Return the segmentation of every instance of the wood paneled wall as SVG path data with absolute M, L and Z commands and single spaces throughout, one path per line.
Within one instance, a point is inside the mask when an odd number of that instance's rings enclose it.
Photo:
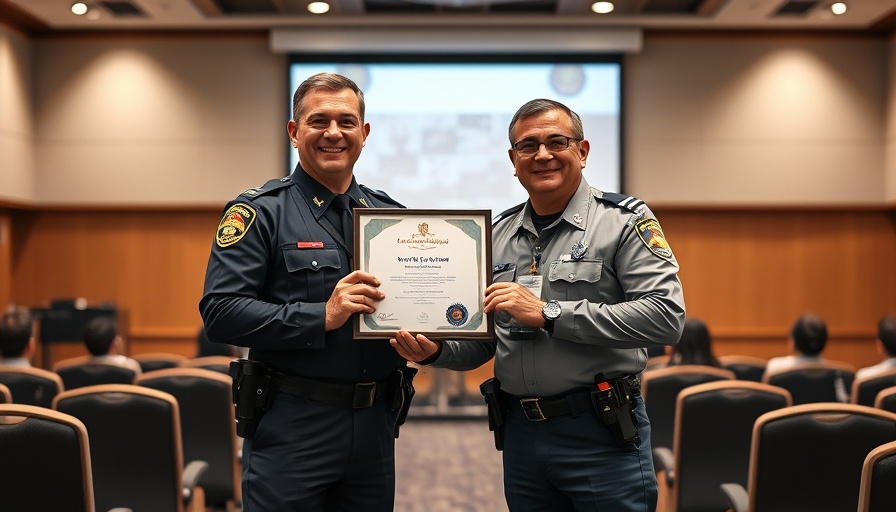
M 879 361 L 872 343 L 879 316 L 896 310 L 896 211 L 892 208 L 748 209 L 664 207 L 653 206 L 680 264 L 689 315 L 705 319 L 714 337 L 718 355 L 736 353 L 768 357 L 786 353 L 786 338 L 793 320 L 804 311 L 813 311 L 827 320 L 831 337 L 828 356 L 862 367 Z M 198 313 L 206 262 L 221 210 L 208 208 L 189 210 L 18 210 L 0 211 L 0 228 L 6 221 L 13 240 L 6 256 L 0 244 L 0 277 L 10 285 L 0 285 L 0 298 L 7 288 L 10 302 L 39 307 L 58 297 L 84 297 L 91 303 L 112 301 L 129 312 L 130 353 L 168 351 L 190 356 L 195 351 L 195 334 L 201 323 Z M 59 357 L 77 354 L 81 347 L 60 347 Z

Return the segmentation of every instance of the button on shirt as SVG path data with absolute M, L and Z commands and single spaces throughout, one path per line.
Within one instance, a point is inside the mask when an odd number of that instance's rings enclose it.
M 637 222 L 655 217 L 643 203 L 633 211 L 603 199 L 603 193 L 590 187 L 584 178 L 559 219 L 538 234 L 532 222 L 532 210 L 528 202 L 520 211 L 497 220 L 493 229 L 493 282 L 510 282 L 529 272 L 532 258 L 533 237 L 542 250 L 538 272 L 543 278 L 541 300 L 558 300 L 561 306 L 561 315 L 554 323 L 552 335 L 539 328 L 532 340 L 512 340 L 506 323 L 496 322 L 496 340 L 494 345 L 478 342 L 452 341 L 443 344 L 442 353 L 432 366 L 460 369 L 474 368 L 485 362 L 494 350 L 496 376 L 506 392 L 517 395 L 551 396 L 577 387 L 592 385 L 597 372 L 612 377 L 641 373 L 646 363 L 646 346 L 669 345 L 678 342 L 685 315 L 684 299 L 676 261 L 670 250 L 662 257 L 648 247 L 651 238 L 639 236 Z M 574 246 L 581 242 L 587 245 L 585 252 L 574 259 Z

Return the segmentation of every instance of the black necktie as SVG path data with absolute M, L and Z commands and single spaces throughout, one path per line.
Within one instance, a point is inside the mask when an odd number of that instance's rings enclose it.
M 339 194 L 334 197 L 333 205 L 338 213 L 341 222 L 341 233 L 345 242 L 350 247 L 353 243 L 353 222 L 351 210 L 351 198 L 346 194 Z

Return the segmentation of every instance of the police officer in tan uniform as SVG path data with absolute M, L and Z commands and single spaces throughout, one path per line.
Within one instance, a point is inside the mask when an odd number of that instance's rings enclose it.
M 646 364 L 646 347 L 677 343 L 686 315 L 677 262 L 652 211 L 639 199 L 593 189 L 582 176 L 589 150 L 579 116 L 560 103 L 539 98 L 523 105 L 510 122 L 510 160 L 530 200 L 496 217 L 493 232 L 493 284 L 485 290 L 485 311 L 494 314 L 497 339 L 492 343 L 461 341 L 438 342 L 402 331 L 391 342 L 407 360 L 459 370 L 476 368 L 494 356 L 496 379 L 488 383 L 493 391 L 486 395 L 492 410 L 496 396 L 500 397 L 499 414 L 490 409 L 493 428 L 501 429 L 503 446 L 505 495 L 511 511 L 599 510 L 603 512 L 649 512 L 655 509 L 657 488 L 651 454 L 649 423 L 639 391 L 639 377 Z

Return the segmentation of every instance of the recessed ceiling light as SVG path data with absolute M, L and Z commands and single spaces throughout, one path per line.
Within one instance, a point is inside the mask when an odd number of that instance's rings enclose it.
M 847 9 L 847 5 L 843 2 L 836 2 L 831 5 L 831 10 L 834 15 L 840 15 L 845 13 Z
M 612 12 L 614 9 L 614 3 L 607 1 L 598 1 L 593 3 L 591 7 L 592 11 L 599 14 L 604 14 Z
M 316 1 L 308 4 L 307 8 L 311 13 L 316 14 L 323 14 L 329 11 L 330 5 L 326 2 L 320 1 Z
M 85 3 L 81 2 L 77 2 L 71 5 L 71 12 L 76 15 L 80 16 L 86 14 L 88 11 L 88 7 Z

